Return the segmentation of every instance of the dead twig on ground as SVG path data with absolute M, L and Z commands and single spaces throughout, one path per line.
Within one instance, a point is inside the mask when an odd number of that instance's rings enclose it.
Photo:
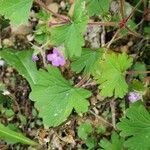
M 91 110 L 88 111 L 101 121 L 101 123 L 105 124 L 105 125 L 113 127 L 113 125 L 106 120 L 101 116 L 98 115 Z
M 114 129 L 116 129 L 116 113 L 115 108 L 116 110 L 115 105 L 115 98 L 114 98 L 110 101 L 110 105 L 112 116 L 112 124 Z

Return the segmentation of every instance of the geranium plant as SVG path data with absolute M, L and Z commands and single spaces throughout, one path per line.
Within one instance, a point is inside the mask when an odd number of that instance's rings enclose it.
M 12 45 L 8 43 L 2 33 L 2 44 L 0 52 L 0 59 L 6 61 L 7 65 L 2 64 L 2 68 L 10 66 L 18 72 L 27 83 L 29 88 L 27 96 L 31 101 L 32 109 L 37 111 L 36 118 L 42 119 L 40 126 L 45 130 L 49 130 L 66 124 L 66 122 L 72 121 L 71 118 L 83 118 L 89 114 L 94 115 L 108 130 L 110 134 L 96 132 L 97 125 L 93 123 L 84 123 L 83 119 L 77 123 L 81 125 L 77 128 L 78 135 L 88 149 L 92 149 L 119 150 L 123 149 L 150 150 L 149 136 L 150 128 L 149 102 L 146 101 L 146 96 L 149 91 L 149 62 L 147 58 L 149 43 L 149 17 L 148 1 L 144 0 L 135 0 L 131 3 L 125 2 L 125 0 L 114 1 L 106 0 L 80 0 L 68 1 L 64 9 L 65 13 L 60 9 L 59 11 L 53 10 L 48 1 L 44 2 L 41 0 L 0 0 L 0 16 L 10 29 L 18 28 L 20 30 L 19 26 L 32 25 L 32 31 L 25 38 L 28 44 L 26 48 L 20 50 L 15 41 Z M 14 131 L 8 127 L 4 127 L 4 125 L 0 124 L 0 137 L 10 143 L 15 143 L 19 142 L 34 146 L 42 143 L 35 138 L 37 144 L 21 134 Z M 21 107 L 19 103 L 10 91 L 10 96 L 14 101 L 18 108 L 17 114 L 22 115 Z M 99 47 L 95 48 L 90 46 L 90 42 L 96 43 Z M 5 100 L 4 91 L 2 88 L 2 104 Z M 9 121 L 1 122 L 9 126 Z M 2 77 L 0 82 L 5 83 Z M 19 119 L 24 123 L 23 118 Z M 63 2 L 58 5 L 64 5 Z M 13 36 L 14 40 L 17 37 Z M 7 109 L 3 106 L 4 110 Z M 15 125 L 16 123 L 12 120 Z

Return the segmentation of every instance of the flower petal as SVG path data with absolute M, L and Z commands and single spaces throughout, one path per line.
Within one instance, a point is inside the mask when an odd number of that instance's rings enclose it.
M 52 61 L 56 59 L 57 57 L 57 55 L 55 54 L 48 54 L 47 56 L 47 60 L 50 61 Z
M 59 57 L 59 62 L 60 66 L 64 66 L 66 62 L 64 58 Z
M 52 65 L 57 67 L 61 64 L 59 64 L 59 61 L 60 60 L 56 59 L 52 61 Z
M 140 93 L 136 92 L 130 92 L 128 96 L 129 101 L 133 103 L 136 102 L 136 101 L 141 99 L 142 97 L 142 95 Z
M 55 55 L 60 56 L 62 54 L 59 52 L 59 48 L 58 50 L 55 46 L 53 49 L 53 54 L 57 54 Z
M 33 54 L 32 57 L 32 61 L 35 62 L 39 60 L 38 56 Z

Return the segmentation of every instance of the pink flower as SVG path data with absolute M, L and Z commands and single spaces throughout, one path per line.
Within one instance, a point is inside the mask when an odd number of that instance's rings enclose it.
M 64 57 L 59 50 L 60 49 L 54 48 L 53 49 L 53 53 L 52 54 L 48 54 L 47 56 L 47 60 L 51 62 L 53 66 L 57 66 L 56 67 L 65 65 L 66 62 Z
M 38 56 L 33 54 L 32 57 L 32 61 L 35 62 L 39 60 Z
M 140 93 L 136 92 L 130 92 L 128 96 L 129 101 L 132 103 L 136 102 L 136 101 L 141 99 L 142 97 L 142 95 Z

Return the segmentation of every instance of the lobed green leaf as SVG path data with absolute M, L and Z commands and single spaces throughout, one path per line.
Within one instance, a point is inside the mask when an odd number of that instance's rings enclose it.
M 102 139 L 99 143 L 99 144 L 102 148 L 102 150 L 123 150 L 124 148 L 123 147 L 124 143 L 124 139 L 120 137 L 119 136 L 117 133 L 113 132 L 111 136 L 111 140 L 109 141 L 105 138 Z
M 18 26 L 16 25 L 26 24 L 28 21 L 28 19 L 30 11 L 33 1 L 34 0 L 0 0 L 0 14 L 5 16 L 6 18 L 10 19 L 12 25 Z
M 128 86 L 125 80 L 125 73 L 128 68 L 132 65 L 132 59 L 128 57 L 128 55 L 124 53 L 116 55 L 118 54 L 111 53 L 113 54 L 106 54 L 105 59 L 101 61 L 101 64 L 100 71 L 98 70 L 95 74 L 95 78 L 97 79 L 97 83 L 101 85 L 99 87 L 101 90 L 100 94 L 103 96 L 111 97 L 112 96 L 123 98 L 124 96 L 128 91 Z
M 100 65 L 100 60 L 102 56 L 103 52 L 103 49 L 93 50 L 86 48 L 84 48 L 82 52 L 81 57 L 74 59 L 72 63 L 71 64 L 71 69 L 77 73 L 81 73 L 79 72 L 83 71 L 83 75 L 88 75 L 93 74 L 94 71 L 98 69 L 99 69 Z
M 131 105 L 131 106 L 127 111 L 126 116 L 125 118 L 121 118 L 119 123 L 117 124 L 117 128 L 121 131 L 120 135 L 124 137 L 128 138 L 125 142 L 125 147 L 129 149 L 127 150 L 149 150 L 150 148 L 150 116 L 149 112 L 145 109 L 144 105 L 139 101 L 135 103 Z
M 69 82 L 63 78 L 59 70 L 49 65 L 47 69 L 49 71 L 47 72 L 43 70 L 39 70 L 37 76 L 38 74 L 38 83 L 33 86 L 32 91 L 30 95 L 30 97 L 34 102 L 35 100 L 35 107 L 39 110 L 39 114 L 43 119 L 43 120 L 45 127 L 52 126 L 57 126 L 64 122 L 71 113 L 74 108 L 77 113 L 82 113 L 87 112 L 89 104 L 90 103 L 86 100 L 91 94 L 90 92 L 84 89 L 71 86 Z
M 109 5 L 110 1 L 108 0 L 87 0 L 86 4 L 88 12 L 88 13 L 90 16 L 97 15 L 102 15 L 109 12 Z
M 86 13 L 85 6 L 85 1 L 81 0 L 77 0 L 74 10 L 74 12 L 72 18 L 72 22 L 69 24 L 61 26 L 56 27 L 52 27 L 50 31 L 51 33 L 51 38 L 50 40 L 52 44 L 58 46 L 62 44 L 64 44 L 65 48 L 65 54 L 66 56 L 72 58 L 70 57 L 77 56 L 77 57 L 81 56 L 82 48 L 83 44 L 84 46 L 84 41 L 83 34 L 86 28 L 87 23 L 88 19 L 88 17 Z

